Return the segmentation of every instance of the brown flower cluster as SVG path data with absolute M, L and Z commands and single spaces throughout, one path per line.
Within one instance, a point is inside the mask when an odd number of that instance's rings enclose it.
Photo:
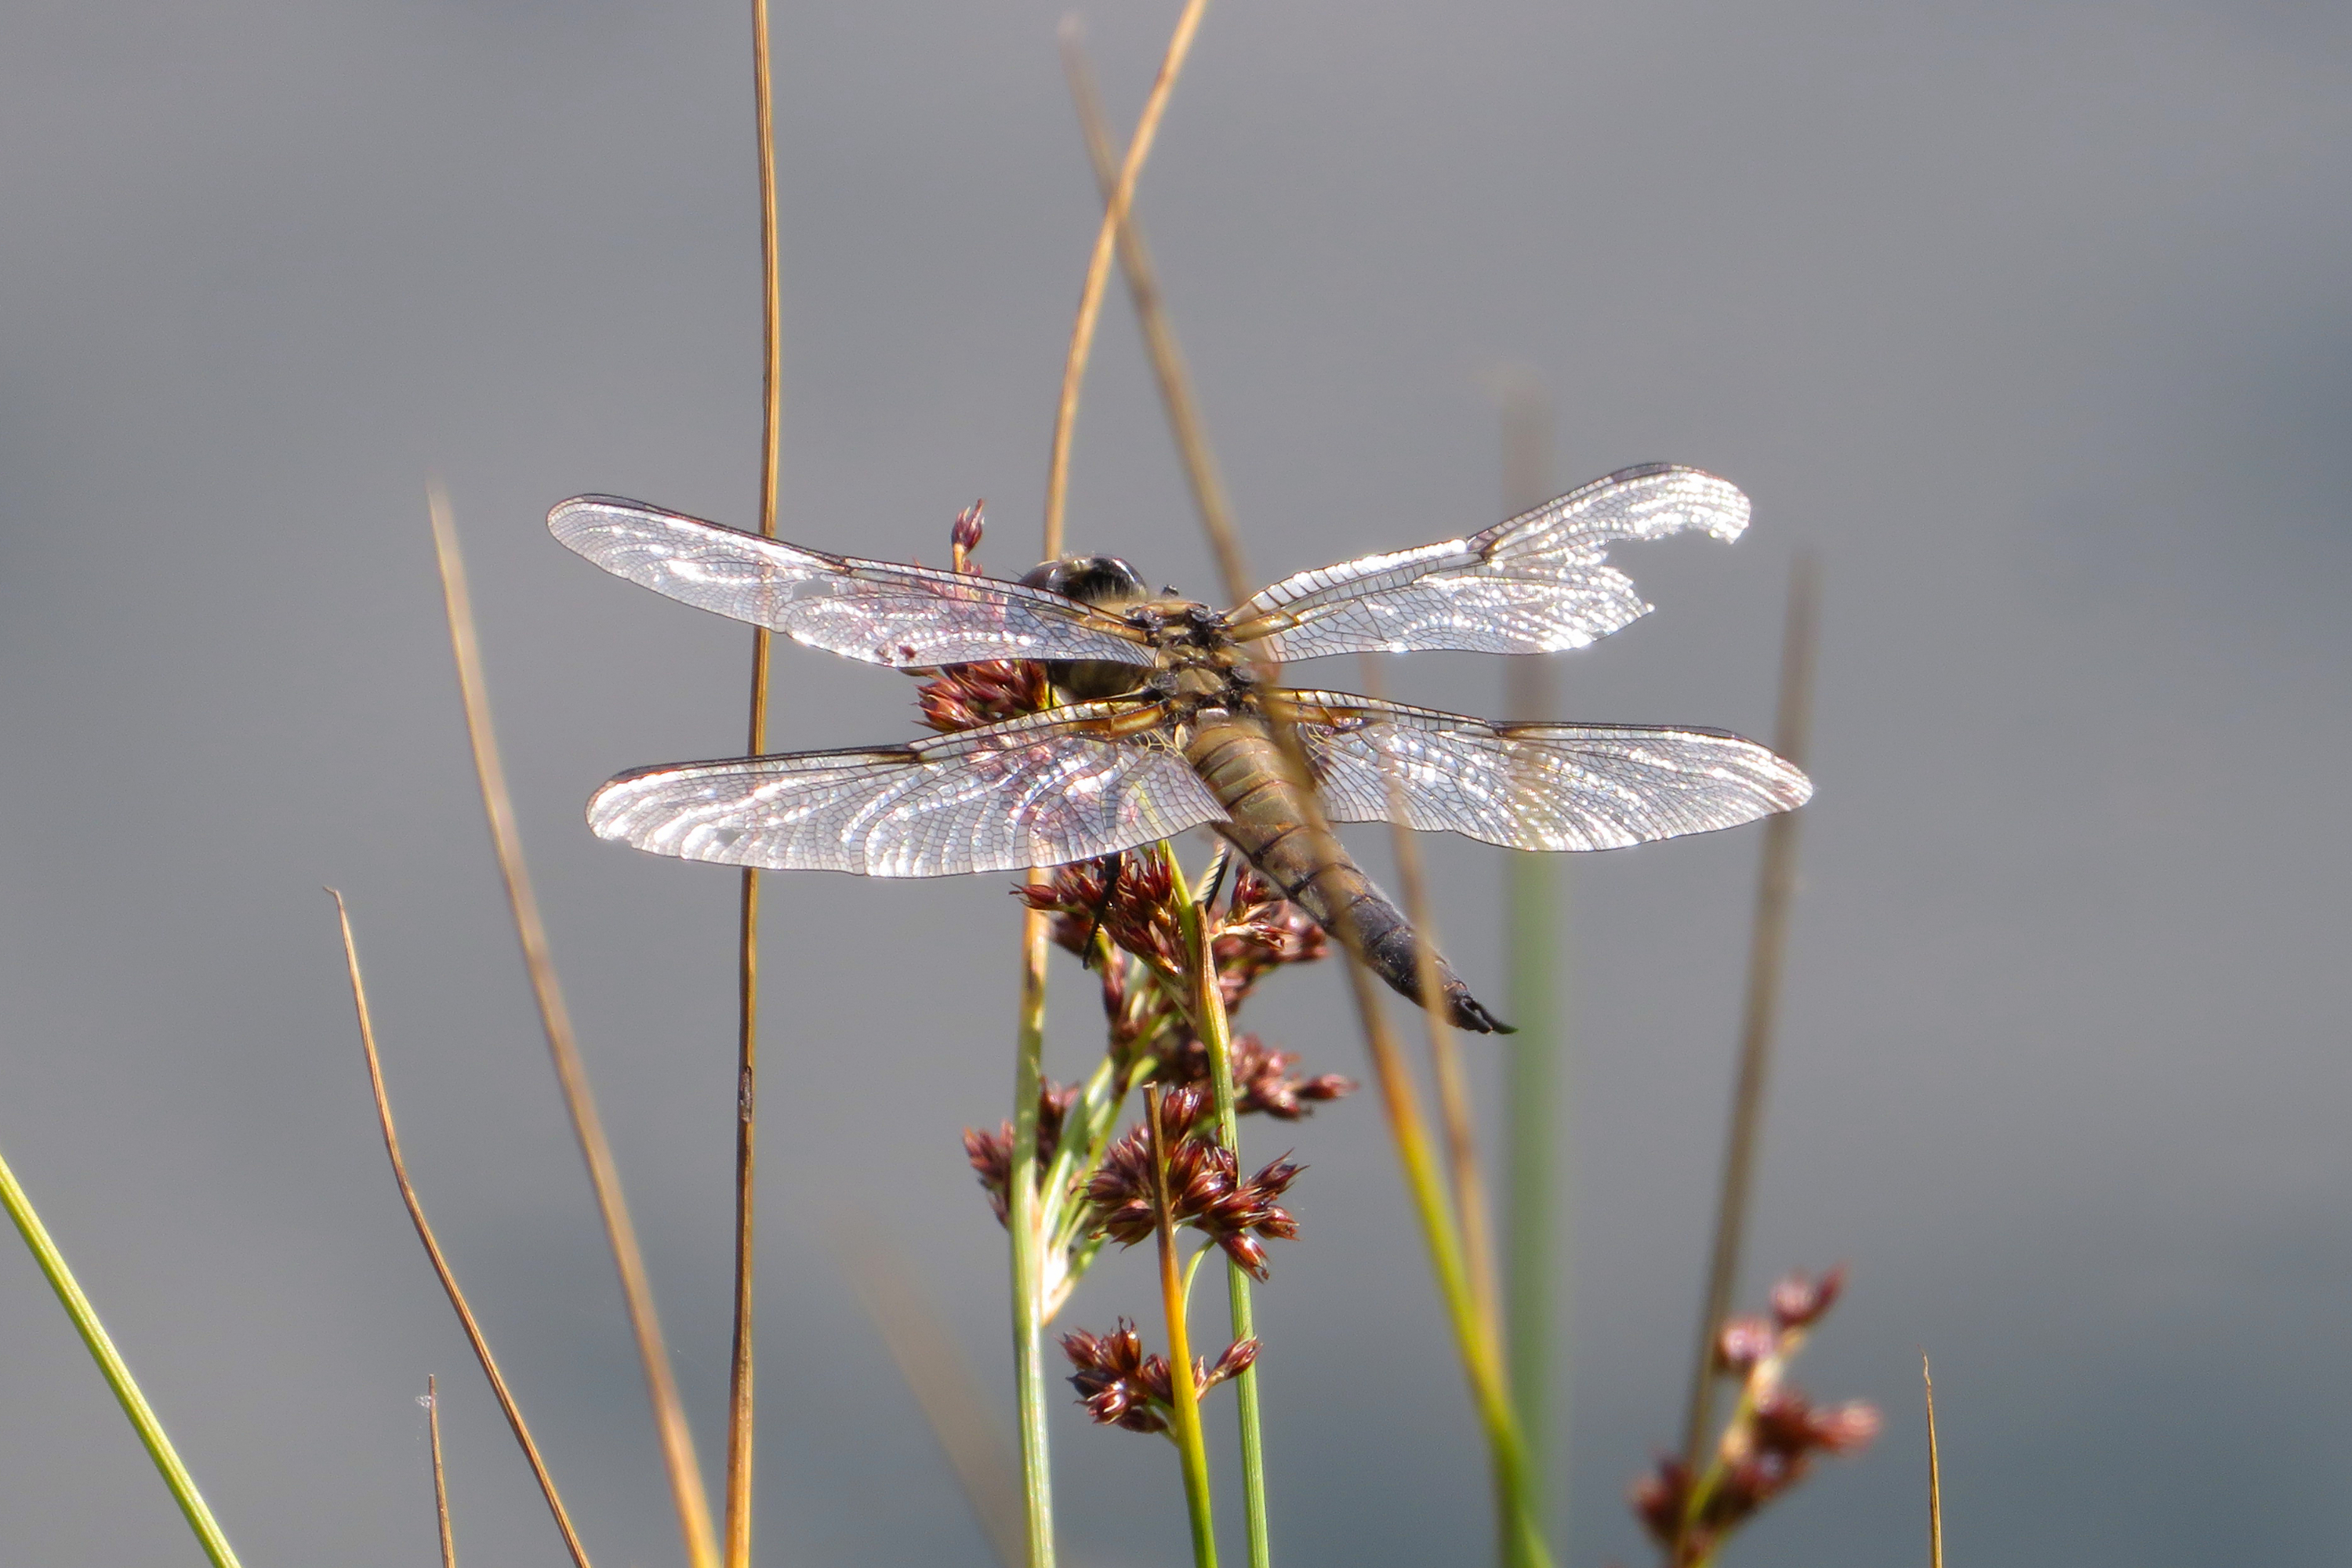
M 1229 905 L 1212 942 L 1228 1011 L 1237 1008 L 1261 977 L 1277 967 L 1321 960 L 1329 950 L 1324 931 L 1303 909 L 1283 898 L 1277 889 L 1254 868 L 1245 867 L 1237 878 Z
M 1144 1355 L 1139 1332 L 1123 1316 L 1113 1332 L 1100 1336 L 1080 1330 L 1060 1339 L 1065 1352 L 1077 1371 L 1069 1379 L 1093 1420 L 1143 1433 L 1166 1432 L 1174 1399 L 1171 1368 L 1164 1355 Z M 1253 1337 L 1231 1344 L 1213 1364 L 1195 1357 L 1192 1373 L 1197 1395 L 1248 1369 L 1257 1357 L 1258 1342 Z
M 943 732 L 960 731 L 1045 710 L 1054 701 L 1045 665 L 1023 661 L 989 660 L 942 668 L 929 674 L 919 689 L 917 700 L 923 723 Z M 959 514 L 951 529 L 952 568 L 959 574 L 978 574 L 981 569 L 972 555 L 984 530 L 983 503 L 977 502 Z
M 1230 1053 L 1238 1114 L 1262 1112 L 1279 1120 L 1295 1121 L 1311 1113 L 1314 1103 L 1334 1100 L 1354 1091 L 1359 1086 L 1354 1080 L 1335 1073 L 1301 1078 L 1291 1071 L 1298 1060 L 1295 1053 L 1270 1048 L 1255 1034 L 1244 1034 L 1232 1038 Z M 1210 1082 L 1213 1069 L 1205 1043 L 1189 1036 L 1169 1054 L 1151 1078 L 1172 1088 Z
M 1646 1530 L 1663 1547 L 1680 1542 L 1677 1565 L 1711 1561 L 1726 1537 L 1806 1477 L 1816 1456 L 1856 1453 L 1877 1436 L 1879 1414 L 1864 1401 L 1817 1407 L 1802 1392 L 1782 1382 L 1788 1363 L 1843 1291 L 1843 1270 L 1835 1268 L 1815 1279 L 1791 1273 L 1771 1290 L 1769 1317 L 1738 1317 L 1725 1322 L 1716 1346 L 1717 1372 L 1740 1382 L 1740 1398 L 1710 1466 L 1695 1478 L 1679 1458 L 1664 1458 L 1632 1489 L 1631 1506 Z
M 1302 1168 L 1286 1157 L 1269 1163 L 1246 1181 L 1239 1179 L 1237 1158 L 1202 1124 L 1211 1115 L 1210 1095 L 1205 1089 L 1194 1085 L 1170 1092 L 1160 1103 L 1171 1224 L 1199 1229 L 1257 1279 L 1267 1279 L 1271 1265 L 1261 1238 L 1291 1239 L 1298 1234 L 1296 1218 L 1277 1202 Z M 1159 1201 L 1149 1128 L 1138 1125 L 1112 1144 L 1087 1186 L 1095 1231 L 1129 1247 L 1153 1237 L 1159 1222 Z
M 1001 1224 L 1007 1223 L 1010 1183 L 1014 1132 L 1013 1124 L 1006 1120 L 994 1133 L 965 1127 L 962 1136 L 967 1157 L 988 1195 L 992 1211 Z M 1058 1151 L 1067 1112 L 1080 1094 L 1079 1085 L 1057 1085 L 1046 1079 L 1041 1089 L 1037 1131 L 1038 1159 L 1041 1165 L 1050 1163 Z
M 1155 846 L 1055 868 L 1044 884 L 1017 886 L 1013 892 L 1032 909 L 1053 915 L 1052 940 L 1093 966 L 1095 938 L 1098 932 L 1163 973 L 1175 974 L 1183 963 L 1183 941 L 1173 901 L 1175 886 L 1166 858 Z

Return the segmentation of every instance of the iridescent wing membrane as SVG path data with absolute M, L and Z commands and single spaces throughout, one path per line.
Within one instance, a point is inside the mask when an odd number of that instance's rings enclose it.
M 1150 666 L 1154 654 L 1122 620 L 1055 593 L 964 574 L 825 553 L 612 497 L 584 496 L 560 503 L 549 515 L 549 528 L 560 542 L 609 572 L 699 608 L 779 631 L 807 646 L 892 668 L 918 668 L 993 659 L 1093 659 Z
M 1280 692 L 1279 707 L 1294 716 L 1328 816 L 1341 822 L 1399 822 L 1421 831 L 1448 830 L 1505 847 L 1549 851 L 1601 850 L 1732 826 L 1805 804 L 1811 788 L 1803 773 L 1763 746 L 1721 731 L 1611 725 L 1510 724 L 1331 691 Z
M 1645 464 L 1619 471 L 1475 535 L 1303 573 L 1265 588 L 1231 614 L 1233 635 L 1278 661 L 1353 652 L 1397 652 L 1446 649 L 1507 654 L 1538 653 L 1580 647 L 1649 612 L 1629 580 L 1601 559 L 1612 542 L 1656 540 L 1696 528 L 1727 542 L 1744 531 L 1750 512 L 1746 496 L 1727 481 L 1693 468 Z
M 890 877 L 922 877 L 997 871 L 1093 858 L 1223 819 L 1225 813 L 1179 753 L 1163 746 L 1097 733 L 1103 720 L 1134 715 L 1131 704 L 1086 704 L 891 748 L 815 752 L 655 767 L 622 775 L 603 787 L 590 803 L 589 821 L 599 837 L 682 858 L 777 869 L 827 869 Z
M 1173 747 L 1150 702 L 1089 703 L 895 747 L 665 765 L 622 775 L 597 792 L 588 816 L 598 836 L 678 858 L 772 868 L 824 868 L 897 878 L 987 872 L 1093 858 L 1226 819 L 1226 811 Z M 1718 731 L 1500 723 L 1332 692 L 1266 692 L 1269 714 L 1297 725 L 1333 820 L 1403 822 L 1530 850 L 1601 849 L 1733 826 L 1803 804 L 1811 789 L 1802 773 L 1762 747 Z M 1696 469 L 1655 465 L 1624 469 L 1477 535 L 1298 574 L 1264 590 L 1226 617 L 1231 637 L 1277 661 L 1348 652 L 1441 649 L 1527 654 L 1583 646 L 1647 612 L 1629 581 L 1601 559 L 1608 544 L 1696 530 L 1730 541 L 1747 525 L 1748 501 L 1730 483 Z M 682 601 L 853 658 L 903 669 L 997 659 L 1156 662 L 1147 637 L 1114 615 L 1062 595 L 985 577 L 817 552 L 618 499 L 587 495 L 555 507 L 549 524 L 559 541 L 610 572 Z

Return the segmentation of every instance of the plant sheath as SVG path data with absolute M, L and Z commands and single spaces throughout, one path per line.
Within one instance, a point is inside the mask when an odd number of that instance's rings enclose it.
M 5 1159 L 0 1157 L 0 1199 L 117 1398 L 211 1563 L 217 1568 L 237 1568 L 237 1557 L 122 1358 Z
M 1179 1259 L 1176 1229 L 1167 1181 L 1169 1150 L 1162 1122 L 1159 1085 L 1146 1085 L 1144 1100 L 1154 1184 L 1159 1270 L 1169 1348 L 1173 1436 L 1181 1456 L 1195 1568 L 1216 1568 L 1216 1552 L 1208 1463 L 1186 1321 L 1185 1272 Z

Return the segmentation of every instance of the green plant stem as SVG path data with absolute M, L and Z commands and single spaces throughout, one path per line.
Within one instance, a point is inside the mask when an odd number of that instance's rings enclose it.
M 1520 1033 L 1508 1042 L 1506 1062 L 1507 1224 L 1506 1302 L 1507 1340 L 1513 1394 L 1530 1473 L 1548 1477 L 1555 1338 L 1559 1332 L 1554 1299 L 1558 1222 L 1556 1194 L 1561 1066 L 1556 966 L 1559 960 L 1559 873 L 1542 855 L 1522 852 L 1509 857 L 1510 996 Z
M 0 1198 L 121 1405 L 212 1563 L 217 1568 L 237 1568 L 237 1558 L 129 1369 L 5 1159 L 0 1159 Z
M 1498 1556 L 1505 1562 L 1548 1568 L 1551 1559 L 1529 1502 L 1525 1456 L 1497 1347 L 1485 1331 L 1471 1283 L 1461 1237 L 1450 1207 L 1438 1157 L 1407 1063 L 1381 1009 L 1368 970 L 1350 956 L 1347 968 L 1381 1094 L 1383 1108 L 1430 1256 L 1489 1451 L 1496 1502 Z
M 1207 911 L 1194 902 L 1173 855 L 1169 855 L 1176 899 L 1194 983 L 1194 1019 L 1209 1058 L 1221 1141 L 1234 1154 L 1237 1173 L 1240 1142 L 1237 1100 L 1231 1062 L 1231 1034 L 1208 929 Z M 1266 1512 L 1261 1406 L 1257 1371 L 1255 1363 L 1235 1378 L 1248 1551 L 1251 1568 L 1269 1568 L 1270 1533 Z M 1228 1257 L 1227 1283 L 1232 1335 L 1235 1342 L 1255 1338 L 1250 1275 Z
M 1567 1121 L 1562 1092 L 1569 1068 L 1559 974 L 1563 953 L 1565 868 L 1550 855 L 1523 852 L 1507 856 L 1507 923 L 1509 933 L 1509 997 L 1519 1033 L 1506 1046 L 1506 1342 L 1514 1396 L 1536 1510 L 1566 1553 L 1569 1542 L 1550 1479 L 1568 1471 L 1553 1435 L 1569 1427 L 1558 1403 L 1565 1389 L 1566 1330 L 1561 1282 L 1568 1248 L 1568 1202 L 1559 1189 Z M 1522 366 L 1504 374 L 1501 390 L 1501 487 L 1505 515 L 1514 517 L 1539 505 L 1553 493 L 1551 440 L 1555 413 L 1544 382 Z M 1506 717 L 1519 722 L 1552 721 L 1557 716 L 1553 663 L 1542 655 L 1505 660 Z
M 1170 1360 L 1174 1441 L 1180 1451 L 1195 1568 L 1215 1568 L 1216 1555 L 1209 1468 L 1186 1321 L 1184 1275 L 1179 1258 L 1167 1182 L 1167 1156 L 1157 1085 L 1145 1088 L 1146 1112 L 1156 1193 L 1158 1257 Z
M 1024 915 L 1023 929 L 1023 983 L 1017 1032 L 1013 1143 L 1008 1193 L 1008 1228 L 1011 1237 L 1014 1355 L 1019 1406 L 1019 1430 L 1030 1568 L 1054 1568 L 1055 1552 L 1043 1344 L 1045 1241 L 1038 1181 L 1037 1142 L 1045 1017 L 1047 917 L 1033 910 Z

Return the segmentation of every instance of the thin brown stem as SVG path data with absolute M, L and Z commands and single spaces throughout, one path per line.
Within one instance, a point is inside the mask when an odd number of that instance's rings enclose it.
M 739 1004 L 733 1300 L 724 1504 L 726 1568 L 751 1568 L 755 1436 L 756 1136 L 759 975 L 760 873 L 748 867 L 740 872 L 739 904 Z M 781 289 L 768 0 L 752 0 L 755 107 L 761 230 L 763 331 L 761 533 L 769 538 L 775 534 L 779 481 L 782 404 Z M 766 752 L 772 637 L 766 627 L 754 627 L 747 749 L 753 756 Z
M 564 1507 L 550 1472 L 481 1329 L 429 1224 L 407 1173 L 386 1091 L 349 915 L 341 893 L 328 889 L 336 904 L 348 973 L 366 1066 L 382 1132 L 397 1188 L 429 1260 L 446 1294 L 478 1363 L 541 1489 L 542 1494 L 576 1568 L 590 1568 L 589 1559 Z
M 1792 811 L 1773 816 L 1766 824 L 1748 972 L 1739 1061 L 1727 1131 L 1715 1231 L 1693 1362 L 1682 1448 L 1687 1474 L 1698 1475 L 1713 1418 L 1716 1340 L 1727 1315 L 1740 1262 L 1780 992 L 1801 817 Z M 1775 745 L 1781 755 L 1801 766 L 1808 746 L 1817 637 L 1818 563 L 1809 553 L 1800 553 L 1792 566 L 1781 658 Z M 1685 1544 L 1679 1534 L 1669 1546 L 1671 1564 L 1680 1563 Z
M 1085 277 L 1066 363 L 1049 462 L 1044 527 L 1045 558 L 1053 560 L 1062 554 L 1070 448 L 1083 378 L 1097 326 L 1116 239 L 1129 207 L 1139 174 L 1149 155 L 1171 93 L 1195 37 L 1208 0 L 1186 0 L 1129 144 L 1118 181 L 1108 199 Z
M 1217 562 L 1228 603 L 1240 604 L 1252 590 L 1244 553 L 1183 355 L 1164 307 L 1157 274 L 1136 215 L 1130 205 L 1118 226 L 1118 252 L 1171 428 L 1199 513 Z M 1083 27 L 1075 14 L 1063 22 L 1060 37 L 1066 75 L 1107 211 L 1117 191 L 1119 165 L 1083 42 Z
M 694 1453 L 692 1437 L 667 1359 L 644 1260 L 551 961 L 547 934 L 528 874 L 511 800 L 493 731 L 466 576 L 446 495 L 434 488 L 430 511 L 469 737 L 496 854 L 553 1066 L 589 1173 L 631 1321 L 690 1568 L 716 1568 L 719 1561 L 704 1483 Z
M 456 1556 L 444 1468 L 436 1377 L 428 1373 L 428 1390 L 425 1401 L 428 1413 L 428 1432 L 442 1568 L 456 1568 Z
M 1492 1345 L 1502 1346 L 1502 1314 L 1489 1208 L 1476 1144 L 1475 1105 L 1456 1038 L 1445 1014 L 1445 1002 L 1438 970 L 1436 938 L 1419 847 L 1410 826 L 1402 778 L 1393 766 L 1383 766 L 1385 782 L 1391 799 L 1391 844 L 1406 914 L 1416 932 L 1416 978 L 1422 997 L 1433 1075 L 1437 1087 L 1455 1206 L 1469 1279 L 1483 1331 Z M 1382 685 L 1375 660 L 1369 654 L 1360 660 L 1366 694 L 1380 699 Z
M 1943 1568 L 1943 1531 L 1940 1502 L 1940 1472 L 1931 1369 L 1927 1356 L 1922 1353 L 1923 1381 L 1925 1384 L 1928 1457 L 1928 1497 L 1930 1568 Z
M 1019 1470 L 973 1369 L 906 1258 L 881 1226 L 855 1215 L 833 1228 L 835 1251 L 863 1306 L 954 1472 L 968 1504 L 1003 1568 L 1021 1568 L 1026 1558 Z

